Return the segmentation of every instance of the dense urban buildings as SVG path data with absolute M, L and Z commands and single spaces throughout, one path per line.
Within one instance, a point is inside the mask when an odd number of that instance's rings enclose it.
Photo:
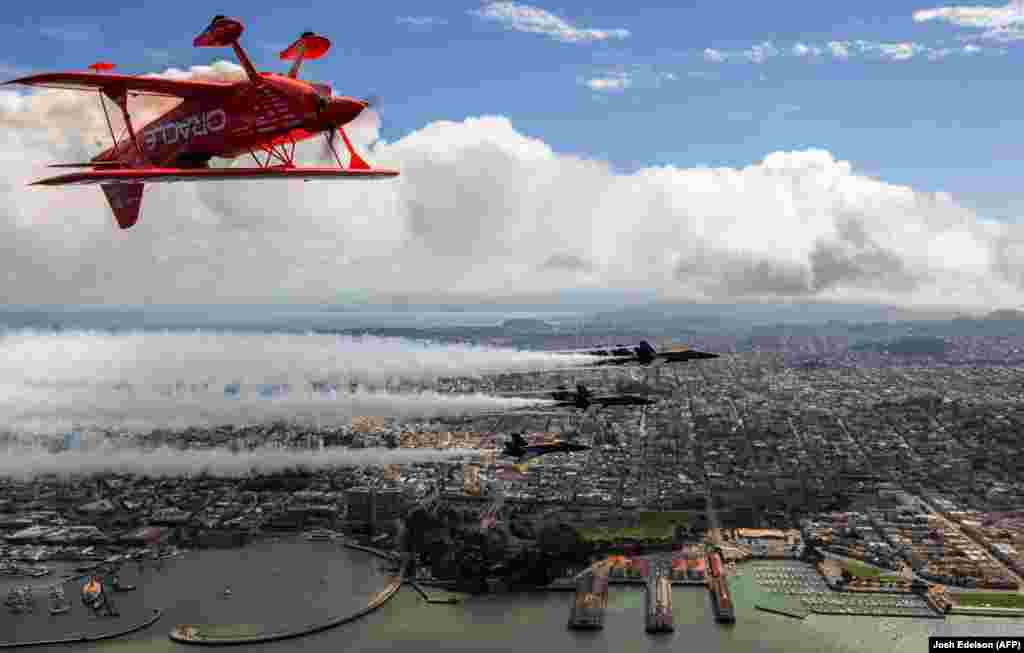
M 1024 557 L 1024 455 L 1018 443 L 1024 420 L 1024 372 L 1008 367 L 792 365 L 778 353 L 748 352 L 683 365 L 588 369 L 443 380 L 443 391 L 509 393 L 585 383 L 596 392 L 637 392 L 658 400 L 651 406 L 620 406 L 598 409 L 551 408 L 414 423 L 364 415 L 348 427 L 312 430 L 281 423 L 131 435 L 142 442 L 183 447 L 378 447 L 453 449 L 470 452 L 447 461 L 237 477 L 148 478 L 123 474 L 84 479 L 47 477 L 0 481 L 0 557 L 35 564 L 50 559 L 93 559 L 115 549 L 168 546 L 236 546 L 264 532 L 325 528 L 348 530 L 377 538 L 399 537 L 401 521 L 420 508 L 458 522 L 461 536 L 476 530 L 494 565 L 540 546 L 540 530 L 557 519 L 593 546 L 658 545 L 703 539 L 713 512 L 736 556 L 800 557 L 805 542 L 830 555 L 857 560 L 883 571 L 955 587 L 1001 589 L 1018 587 Z M 592 446 L 587 452 L 550 454 L 522 466 L 500 455 L 503 441 L 513 432 L 539 439 L 561 438 Z M 695 553 L 677 557 L 671 572 L 674 579 L 704 577 L 704 560 Z M 88 439 L 74 436 L 73 447 L 88 446 Z M 48 446 L 66 449 L 68 437 Z M 659 523 L 644 515 L 671 515 Z

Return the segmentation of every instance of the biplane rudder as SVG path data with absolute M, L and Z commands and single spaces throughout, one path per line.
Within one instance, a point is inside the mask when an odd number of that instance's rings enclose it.
M 110 184 L 101 184 L 101 188 L 110 206 L 118 225 L 122 230 L 130 228 L 135 225 L 139 218 L 144 187 L 144 183 L 112 183 Z
M 121 229 L 127 229 L 135 225 L 139 219 L 144 185 L 140 182 L 120 182 L 100 184 L 102 190 L 114 215 L 116 222 Z M 128 168 L 137 168 L 146 167 L 147 163 L 132 141 L 121 141 L 123 142 L 101 153 L 92 159 L 93 169 Z

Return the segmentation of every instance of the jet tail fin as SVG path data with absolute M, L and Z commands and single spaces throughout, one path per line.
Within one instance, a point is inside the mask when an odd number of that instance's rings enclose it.
M 135 225 L 139 217 L 144 184 L 140 183 L 119 183 L 117 184 L 102 184 L 101 187 L 111 207 L 118 225 L 122 229 L 127 229 Z
M 635 352 L 640 362 L 648 363 L 653 361 L 657 352 L 647 341 L 641 341 L 635 349 Z

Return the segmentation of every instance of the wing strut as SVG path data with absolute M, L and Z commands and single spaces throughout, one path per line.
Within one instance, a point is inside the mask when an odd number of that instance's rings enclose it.
M 118 146 L 118 141 L 114 131 L 112 125 L 106 105 L 103 99 L 103 90 L 97 89 L 99 96 L 101 107 L 103 110 L 107 125 L 114 144 L 114 149 L 116 150 Z
M 107 108 L 103 98 L 104 93 L 102 87 L 97 87 L 97 91 L 99 95 L 100 102 L 113 143 L 115 151 L 118 146 L 118 140 L 113 129 Z M 95 73 L 108 72 L 116 66 L 111 63 L 103 61 L 99 61 L 87 67 Z
M 237 41 L 237 39 L 231 43 L 231 45 L 241 65 L 245 71 L 249 79 L 256 83 L 260 83 L 261 79 L 258 73 L 248 57 Z
M 333 139 L 331 138 L 329 133 L 325 138 L 326 138 L 327 147 L 328 146 L 338 164 L 339 168 L 345 169 L 333 143 Z
M 358 170 L 369 170 L 370 166 L 358 154 L 353 147 L 345 131 L 342 127 L 338 127 L 338 131 L 341 135 L 348 150 L 350 155 L 349 169 Z
M 127 108 L 127 93 L 125 89 L 121 88 L 116 90 L 103 88 L 102 92 L 113 101 L 117 104 L 121 111 L 131 140 L 140 157 L 146 159 L 145 155 L 137 140 Z
M 293 79 L 297 79 L 298 74 L 304 59 L 305 53 L 305 44 L 301 38 L 296 45 L 295 60 L 288 72 L 287 76 Z

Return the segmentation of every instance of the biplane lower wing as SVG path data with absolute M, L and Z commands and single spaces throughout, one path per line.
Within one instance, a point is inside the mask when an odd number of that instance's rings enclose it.
M 304 180 L 337 178 L 356 179 L 388 178 L 398 176 L 398 171 L 382 169 L 342 169 L 335 167 L 306 167 L 274 168 L 251 167 L 247 168 L 204 168 L 188 169 L 166 168 L 143 168 L 96 170 L 65 174 L 36 181 L 32 185 L 44 186 L 130 184 L 267 179 L 299 179 Z

